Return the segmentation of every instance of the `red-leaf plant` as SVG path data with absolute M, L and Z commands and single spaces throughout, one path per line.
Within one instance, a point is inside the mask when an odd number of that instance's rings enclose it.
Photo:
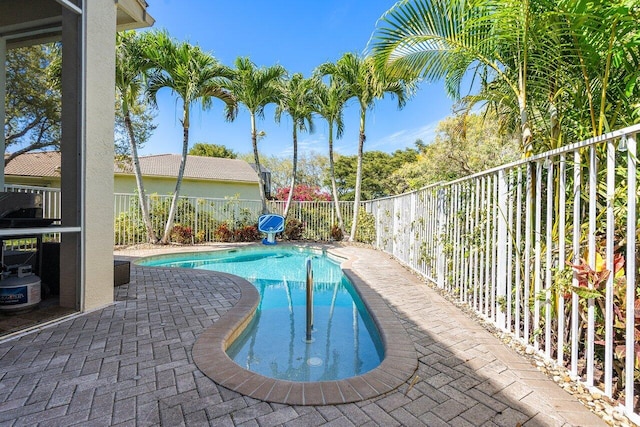
M 604 267 L 604 262 L 596 262 L 596 268 L 591 267 L 587 261 L 582 258 L 580 264 L 566 263 L 572 267 L 577 285 L 570 288 L 581 298 L 581 309 L 580 314 L 583 322 L 587 323 L 585 302 L 590 299 L 595 300 L 595 329 L 596 339 L 594 343 L 599 346 L 599 350 L 604 351 L 605 339 L 606 287 L 611 271 Z M 614 368 L 618 375 L 617 390 L 621 390 L 624 385 L 624 374 L 626 354 L 626 296 L 627 288 L 624 268 L 626 260 L 622 254 L 616 254 L 614 258 L 613 273 L 613 296 L 612 307 L 614 315 L 613 334 Z M 636 298 L 634 305 L 634 349 L 635 357 L 634 376 L 637 381 L 640 375 L 640 299 Z M 598 254 L 597 260 L 602 261 L 602 257 Z

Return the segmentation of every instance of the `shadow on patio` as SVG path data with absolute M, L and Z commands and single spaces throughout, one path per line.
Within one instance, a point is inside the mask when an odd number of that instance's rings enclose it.
M 326 406 L 294 406 L 268 403 L 242 396 L 217 385 L 198 370 L 192 360 L 191 349 L 198 335 L 232 307 L 240 296 L 238 287 L 227 278 L 208 271 L 151 268 L 132 266 L 131 284 L 116 288 L 116 303 L 103 309 L 0 343 L 0 424 L 21 425 L 42 422 L 48 426 L 80 424 L 109 425 L 273 425 L 430 425 L 487 426 L 606 425 L 603 421 L 488 332 L 382 252 L 347 246 L 334 249 L 337 254 L 353 259 L 352 271 L 382 297 L 398 316 L 411 338 L 419 355 L 418 379 L 411 388 L 408 381 L 396 390 L 379 397 L 355 403 Z

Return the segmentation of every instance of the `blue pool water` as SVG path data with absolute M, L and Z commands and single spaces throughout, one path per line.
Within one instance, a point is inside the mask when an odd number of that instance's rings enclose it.
M 140 265 L 193 268 L 226 272 L 246 278 L 258 289 L 261 298 L 257 312 L 249 325 L 236 341 L 228 348 L 227 353 L 235 362 L 249 370 L 269 377 L 294 381 L 319 381 L 343 379 L 365 373 L 379 365 L 383 357 L 383 348 L 378 331 L 357 293 L 340 269 L 339 264 L 320 252 L 293 248 L 271 247 L 267 248 L 249 248 L 218 252 L 179 254 L 141 260 Z M 306 261 L 312 259 L 314 286 L 314 322 L 313 343 L 306 343 Z

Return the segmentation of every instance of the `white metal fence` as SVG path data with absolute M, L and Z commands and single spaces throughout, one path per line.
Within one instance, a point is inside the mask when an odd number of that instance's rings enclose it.
M 221 240 L 220 226 L 233 231 L 248 226 L 256 226 L 262 207 L 260 200 L 241 200 L 233 198 L 220 199 L 181 197 L 175 218 L 175 224 L 189 229 L 193 242 L 209 242 Z M 288 218 L 299 220 L 302 224 L 302 239 L 326 241 L 331 239 L 331 228 L 337 221 L 333 202 L 313 201 L 292 202 Z M 115 245 L 130 245 L 146 241 L 146 232 L 139 207 L 139 197 L 134 194 L 116 194 L 114 206 L 115 226 Z M 167 219 L 171 196 L 150 195 L 147 201 L 154 230 L 160 237 Z M 345 221 L 350 222 L 353 211 L 353 202 L 340 202 L 341 212 Z M 274 213 L 283 213 L 285 203 L 281 201 L 268 201 L 268 209 Z
M 234 198 L 219 199 L 209 198 L 181 197 L 174 222 L 183 227 L 189 228 L 195 242 L 208 242 L 218 240 L 217 230 L 223 223 L 231 229 L 247 225 L 255 225 L 261 212 L 261 202 L 257 200 L 242 200 Z M 327 241 L 332 239 L 331 228 L 337 223 L 336 212 L 332 202 L 318 201 L 293 201 L 288 218 L 300 220 L 303 227 L 302 238 L 308 240 Z M 116 193 L 114 197 L 114 245 L 130 245 L 146 242 L 146 232 L 139 207 L 139 197 L 135 194 Z M 43 217 L 60 219 L 60 189 L 56 188 L 18 185 L 5 185 L 5 191 L 37 193 L 43 196 Z M 160 236 L 166 222 L 171 201 L 171 195 L 147 195 L 147 204 L 150 211 L 153 227 Z M 341 213 L 348 229 L 352 218 L 353 210 L 353 202 L 339 202 Z M 285 201 L 268 201 L 270 212 L 283 213 Z
M 175 217 L 175 224 L 188 229 L 193 237 L 194 242 L 216 241 L 216 231 L 221 224 L 225 222 L 231 229 L 241 225 L 256 223 L 261 207 L 260 201 L 251 200 L 225 199 L 214 199 L 190 197 L 180 197 Z M 134 194 L 115 194 L 114 212 L 115 222 L 115 245 L 130 245 L 146 241 L 146 231 L 139 206 L 139 197 Z M 166 223 L 172 196 L 160 195 L 149 195 L 147 199 L 152 225 L 157 235 L 161 237 Z
M 510 332 L 560 364 L 566 366 L 588 386 L 600 388 L 605 395 L 620 399 L 631 419 L 639 423 L 638 399 L 640 342 L 640 307 L 637 278 L 637 192 L 636 143 L 640 125 L 631 127 L 446 184 L 431 186 L 415 192 L 369 202 L 366 209 L 376 217 L 376 245 L 437 284 L 502 329 Z
M 306 240 L 325 241 L 332 240 L 333 237 L 331 231 L 332 227 L 338 223 L 335 208 L 333 202 L 325 201 L 298 201 L 292 203 L 288 215 L 288 219 L 296 219 L 303 224 L 303 231 L 302 238 Z M 345 228 L 349 230 L 353 214 L 353 202 L 348 202 L 339 202 L 340 210 L 342 218 L 345 223 Z M 268 205 L 271 212 L 281 214 L 283 213 L 286 203 L 285 201 L 270 201 Z
M 597 387 L 606 395 L 620 400 L 630 418 L 639 424 L 640 346 L 640 300 L 637 280 L 638 236 L 637 136 L 640 124 L 500 167 L 457 181 L 432 186 L 407 194 L 366 202 L 365 209 L 375 217 L 375 245 L 446 290 L 481 315 L 570 370 L 589 387 Z M 216 241 L 216 228 L 225 223 L 233 225 L 256 224 L 261 202 L 231 199 L 185 198 L 181 200 L 175 223 L 190 228 L 196 241 Z M 303 238 L 315 240 L 330 240 L 332 226 L 337 222 L 332 202 L 296 202 L 289 215 L 305 224 Z M 141 243 L 145 238 L 136 194 L 115 194 L 115 245 Z M 45 217 L 59 218 L 59 189 L 7 186 L 7 191 L 37 191 L 43 194 Z M 170 201 L 169 196 L 150 196 L 148 201 L 155 227 L 162 228 Z M 341 211 L 348 230 L 353 208 L 352 202 L 341 202 Z M 271 212 L 282 212 L 284 202 L 271 202 Z

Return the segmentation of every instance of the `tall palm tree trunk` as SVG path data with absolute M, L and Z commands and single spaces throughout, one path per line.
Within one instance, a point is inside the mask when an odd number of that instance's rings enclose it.
M 255 113 L 251 112 L 251 133 L 252 143 L 254 155 L 254 160 L 259 180 L 259 189 L 262 205 L 262 214 L 267 214 L 268 212 L 266 201 L 266 196 L 264 187 L 265 185 L 261 169 L 259 158 L 258 148 L 257 143 L 257 133 L 256 126 Z
M 328 138 L 329 150 L 329 168 L 332 191 L 334 206 L 336 212 L 336 216 L 340 230 L 344 233 L 344 223 L 342 217 L 338 196 L 337 187 L 335 176 L 334 160 L 333 153 L 333 123 L 329 123 L 329 134 Z
M 168 244 L 173 227 L 175 215 L 179 198 L 180 190 L 185 169 L 188 151 L 189 129 L 189 114 L 188 109 L 185 109 L 183 123 L 183 146 L 177 180 L 176 183 L 167 221 L 161 243 Z
M 128 134 L 134 169 L 134 174 L 138 190 L 139 202 L 143 219 L 147 233 L 148 242 L 155 244 L 158 240 L 152 225 L 148 207 L 146 200 L 146 195 L 143 183 L 142 175 L 140 167 L 138 151 L 130 115 L 128 109 L 125 113 L 124 121 Z
M 363 148 L 366 137 L 365 134 L 365 123 L 366 107 L 362 107 L 361 110 L 360 127 L 357 160 L 356 180 L 352 227 L 349 240 L 353 242 L 355 239 L 357 228 L 357 221 L 359 212 L 361 195 L 362 170 L 363 154 Z
M 296 125 L 294 122 L 293 131 L 293 154 L 292 175 L 290 189 L 287 199 L 283 215 L 286 220 L 289 210 L 291 204 L 296 183 L 297 169 L 297 130 Z

